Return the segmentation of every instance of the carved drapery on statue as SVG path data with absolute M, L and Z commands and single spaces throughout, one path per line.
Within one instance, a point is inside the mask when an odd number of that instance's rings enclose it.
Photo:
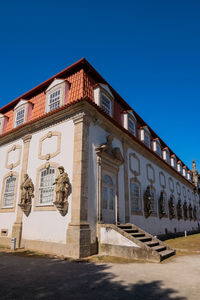
M 34 186 L 32 181 L 27 174 L 24 175 L 24 180 L 21 185 L 20 187 L 21 191 L 21 196 L 19 205 L 27 217 L 30 214 L 32 202 L 32 198 L 34 197 Z
M 172 195 L 169 200 L 168 207 L 169 205 L 169 218 L 171 219 L 175 218 L 175 207 Z
M 146 218 L 147 218 L 151 215 L 152 211 L 151 194 L 151 190 L 150 186 L 147 186 L 147 188 L 144 195 L 144 213 Z
M 191 203 L 189 205 L 189 209 L 188 207 L 189 211 L 189 219 L 192 220 L 193 218 L 193 209 Z
M 184 220 L 187 220 L 188 216 L 188 212 L 187 203 L 185 199 L 183 207 L 184 215 Z
M 57 208 L 62 216 L 64 216 L 67 214 L 68 210 L 68 197 L 71 192 L 71 186 L 68 175 L 65 171 L 64 173 L 64 168 L 65 167 L 61 166 L 59 168 L 58 166 L 59 173 L 60 173 L 53 184 L 55 185 L 56 199 L 53 203 Z
M 162 190 L 160 195 L 159 202 L 159 217 L 161 218 L 165 216 L 166 216 L 165 205 L 165 200 L 164 193 Z
M 177 216 L 178 220 L 182 219 L 183 217 L 182 213 L 182 209 L 183 207 L 182 206 L 181 199 L 179 199 L 177 205 Z

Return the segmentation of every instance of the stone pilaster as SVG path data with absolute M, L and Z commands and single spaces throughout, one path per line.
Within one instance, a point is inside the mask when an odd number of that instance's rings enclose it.
M 67 234 L 67 255 L 71 257 L 78 258 L 88 256 L 90 255 L 90 239 L 91 241 L 89 224 L 87 223 L 88 207 L 88 158 L 89 136 L 90 117 L 85 113 L 79 113 L 74 119 L 74 153 L 73 168 L 72 191 L 72 200 L 71 217 L 71 221 L 68 227 Z
M 128 223 L 130 222 L 129 207 L 129 190 L 128 186 L 129 182 L 128 171 L 128 164 L 127 153 L 128 147 L 126 143 L 127 142 L 123 142 L 123 148 L 124 166 L 124 189 L 125 211 L 125 222 Z
M 12 238 L 16 238 L 16 248 L 20 248 L 21 239 L 22 233 L 22 221 L 23 213 L 20 207 L 17 204 L 17 217 L 15 223 L 13 224 L 12 231 Z M 30 143 L 32 136 L 31 134 L 27 135 L 23 138 L 24 146 L 23 156 L 21 173 L 20 182 L 20 186 L 22 182 L 24 177 L 24 174 L 27 173 L 28 161 L 29 153 Z M 20 200 L 21 191 L 20 191 L 18 199 L 19 202 Z

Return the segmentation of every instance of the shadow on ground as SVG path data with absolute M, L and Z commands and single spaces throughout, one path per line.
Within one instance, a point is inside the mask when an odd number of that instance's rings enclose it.
M 95 300 L 106 299 L 113 300 L 111 299 L 135 300 L 140 299 L 165 300 L 169 299 L 184 300 L 187 298 L 176 296 L 177 290 L 162 287 L 162 281 L 153 281 L 149 283 L 143 282 L 138 282 L 127 286 L 124 282 L 118 280 L 114 274 L 109 271 L 110 266 L 105 264 L 83 263 L 70 262 L 43 258 L 39 258 L 21 257 L 0 253 L 0 299 L 29 299 L 80 299 L 85 300 L 90 299 Z

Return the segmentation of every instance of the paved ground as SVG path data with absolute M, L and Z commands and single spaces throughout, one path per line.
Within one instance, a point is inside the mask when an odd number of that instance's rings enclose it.
M 85 300 L 90 299 L 97 300 L 128 299 L 135 300 L 140 299 L 165 300 L 169 299 L 184 300 L 200 300 L 200 256 L 177 257 L 163 264 L 149 263 L 117 264 L 77 263 L 45 258 L 35 258 L 18 256 L 0 253 L 0 299 L 64 299 L 80 299 Z

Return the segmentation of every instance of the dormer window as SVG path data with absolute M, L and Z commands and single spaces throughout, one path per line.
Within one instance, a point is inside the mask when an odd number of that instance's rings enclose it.
M 163 158 L 169 165 L 170 163 L 170 153 L 168 148 L 167 147 L 163 149 Z
M 187 178 L 190 182 L 191 180 L 192 176 L 191 178 L 191 172 L 192 171 L 188 170 L 187 174 Z
M 112 93 L 108 85 L 102 84 L 98 84 L 94 89 L 94 97 L 95 103 L 101 107 L 108 115 L 113 116 L 113 106 L 114 98 Z
M 0 114 L 0 134 L 2 134 L 6 125 L 7 121 L 8 121 L 8 118 L 2 114 Z
M 141 141 L 144 142 L 145 145 L 149 148 L 150 148 L 151 144 L 150 132 L 147 126 L 143 127 L 140 129 L 141 138 Z
M 179 171 L 182 175 L 183 171 L 182 165 L 181 161 L 178 161 L 177 166 L 178 173 Z
M 63 105 L 65 105 L 67 102 L 68 95 L 69 89 L 69 85 L 68 81 L 61 79 L 54 79 L 54 80 L 49 86 L 46 91 L 46 106 L 45 111 L 48 112 L 52 111 Z
M 125 128 L 131 133 L 135 136 L 136 136 L 136 119 L 132 111 L 128 111 L 122 115 L 122 121 L 124 128 Z
M 177 160 L 175 155 L 173 154 L 171 157 L 171 166 L 175 168 L 174 169 L 178 170 L 177 169 Z
M 161 149 L 161 145 L 159 139 L 157 138 L 153 140 L 153 149 L 161 158 L 162 153 Z
M 187 177 L 187 167 L 185 165 L 183 168 L 183 176 L 186 177 Z
M 17 127 L 23 124 L 29 120 L 31 115 L 32 107 L 33 107 L 32 103 L 26 100 L 22 99 L 21 99 L 17 105 L 15 106 L 14 111 L 14 127 Z

